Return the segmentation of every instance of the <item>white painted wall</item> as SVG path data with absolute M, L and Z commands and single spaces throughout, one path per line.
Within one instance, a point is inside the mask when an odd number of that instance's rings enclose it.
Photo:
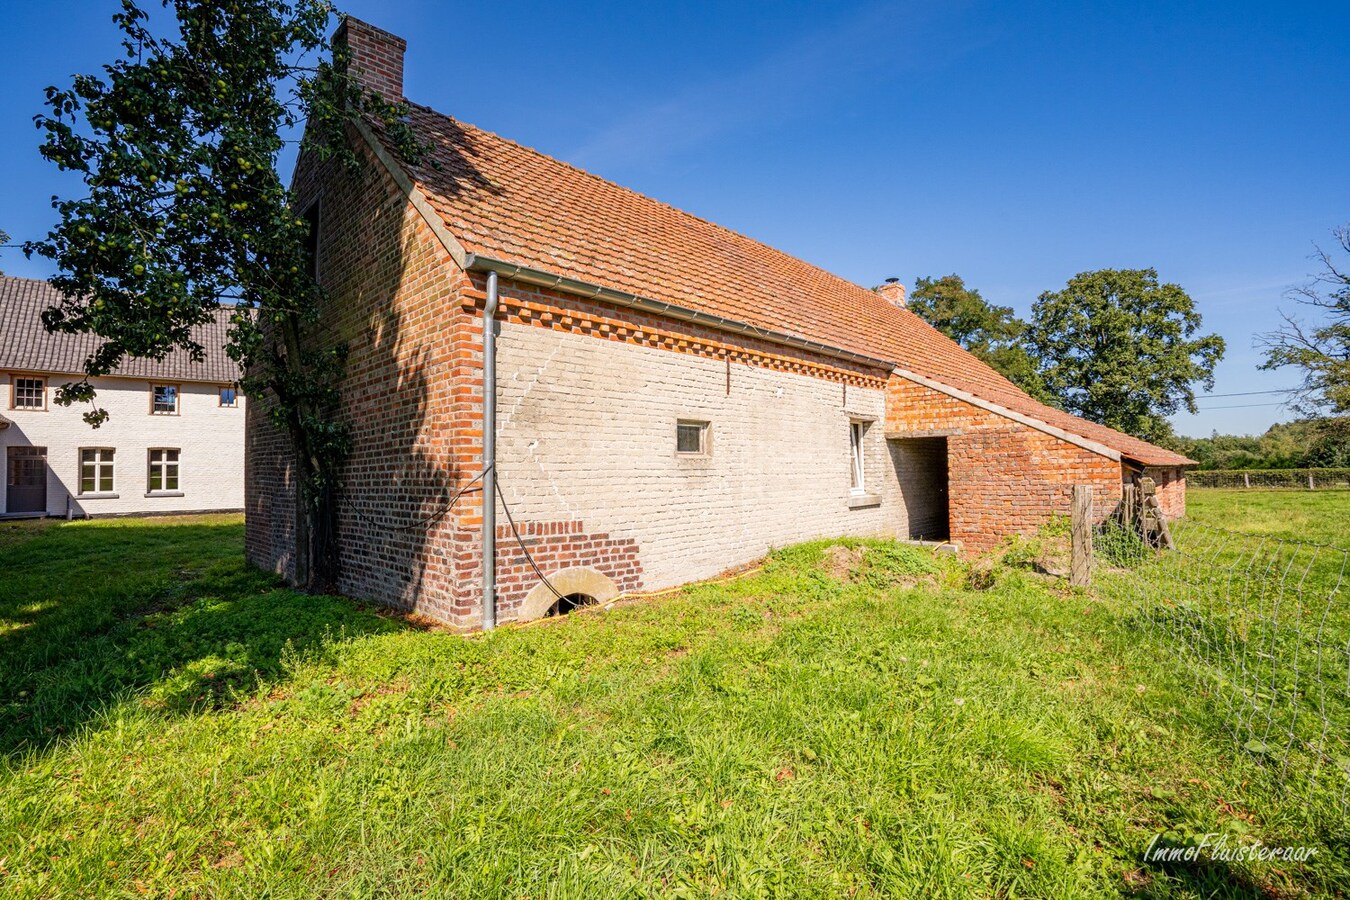
M 656 589 L 708 577 L 761 556 L 767 549 L 819 537 L 903 534 L 906 526 L 897 470 L 883 435 L 884 392 L 848 387 L 821 379 L 733 363 L 728 394 L 725 361 L 503 322 L 498 343 L 499 393 L 498 474 L 516 521 L 583 520 L 587 532 L 605 532 L 639 542 L 645 588 Z M 880 498 L 880 504 L 850 509 L 850 421 L 852 417 L 875 418 L 865 437 L 867 490 Z M 675 432 L 677 419 L 711 421 L 711 454 L 706 458 L 682 458 L 675 453 Z
M 5 512 L 5 448 L 11 446 L 42 446 L 48 448 L 47 513 L 65 516 L 68 497 L 75 516 L 242 509 L 245 405 L 242 393 L 235 408 L 219 407 L 219 385 L 181 383 L 178 416 L 150 415 L 150 381 L 112 377 L 93 379 L 98 404 L 110 413 L 109 421 L 95 430 L 81 418 L 88 407 L 61 407 L 52 402 L 57 388 L 71 376 L 47 376 L 47 411 L 12 409 L 12 381 L 7 372 L 0 376 L 0 413 L 13 424 L 0 431 L 0 515 Z M 115 448 L 114 497 L 81 497 L 79 449 L 89 447 Z M 152 448 L 180 449 L 180 496 L 148 495 L 148 450 Z

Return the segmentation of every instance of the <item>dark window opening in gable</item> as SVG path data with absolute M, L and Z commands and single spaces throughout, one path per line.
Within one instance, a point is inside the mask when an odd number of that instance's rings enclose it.
M 304 248 L 306 271 L 317 282 L 319 275 L 319 241 L 320 237 L 319 216 L 319 203 L 316 199 L 306 210 L 303 215 L 306 225 L 306 232 Z

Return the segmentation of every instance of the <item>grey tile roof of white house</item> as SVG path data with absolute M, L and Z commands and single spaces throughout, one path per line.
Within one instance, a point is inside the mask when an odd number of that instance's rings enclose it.
M 0 370 L 70 375 L 82 375 L 85 361 L 100 343 L 100 338 L 92 334 L 49 333 L 44 327 L 41 318 L 43 310 L 59 304 L 63 297 L 48 281 L 0 276 Z M 222 307 L 214 320 L 194 330 L 194 338 L 205 348 L 202 362 L 193 361 L 185 350 L 173 350 L 162 361 L 127 357 L 114 375 L 121 377 L 172 380 L 182 382 L 232 383 L 238 380 L 241 371 L 225 350 L 230 310 Z

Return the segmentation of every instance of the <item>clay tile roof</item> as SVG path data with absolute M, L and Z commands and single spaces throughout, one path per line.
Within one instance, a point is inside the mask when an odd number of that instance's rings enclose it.
M 60 293 L 46 281 L 0 276 L 0 371 L 20 371 L 67 375 L 82 375 L 84 362 L 99 344 L 99 337 L 91 334 L 48 333 L 42 324 L 41 311 L 62 302 Z M 233 383 L 240 377 L 238 366 L 224 351 L 230 311 L 222 308 L 214 321 L 198 328 L 193 336 L 205 349 L 205 358 L 199 363 L 193 361 L 185 351 L 174 350 L 162 360 L 127 358 L 116 372 L 117 376 L 187 382 Z
M 410 104 L 410 123 L 421 139 L 431 144 L 438 167 L 427 164 L 407 168 L 447 228 L 472 253 L 525 266 L 894 362 L 899 367 L 1099 443 L 1147 465 L 1184 465 L 1190 460 L 1162 448 L 1041 404 L 914 314 L 891 304 L 874 292 L 730 230 L 600 178 L 538 152 L 416 104 Z

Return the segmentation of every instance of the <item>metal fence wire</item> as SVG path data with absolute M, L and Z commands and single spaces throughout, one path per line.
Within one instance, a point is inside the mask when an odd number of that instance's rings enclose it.
M 1182 520 L 1171 524 L 1176 551 L 1155 551 L 1129 531 L 1110 522 L 1096 537 L 1098 590 L 1131 604 L 1143 624 L 1164 646 L 1175 650 L 1213 702 L 1240 747 L 1265 765 L 1283 787 L 1307 791 L 1310 799 L 1333 804 L 1344 817 L 1350 810 L 1350 608 L 1341 591 L 1350 568 L 1350 550 L 1234 532 Z
M 1304 468 L 1298 469 L 1195 470 L 1187 473 L 1187 485 L 1192 488 L 1265 489 L 1279 488 L 1295 490 L 1329 490 L 1350 488 L 1350 468 Z

